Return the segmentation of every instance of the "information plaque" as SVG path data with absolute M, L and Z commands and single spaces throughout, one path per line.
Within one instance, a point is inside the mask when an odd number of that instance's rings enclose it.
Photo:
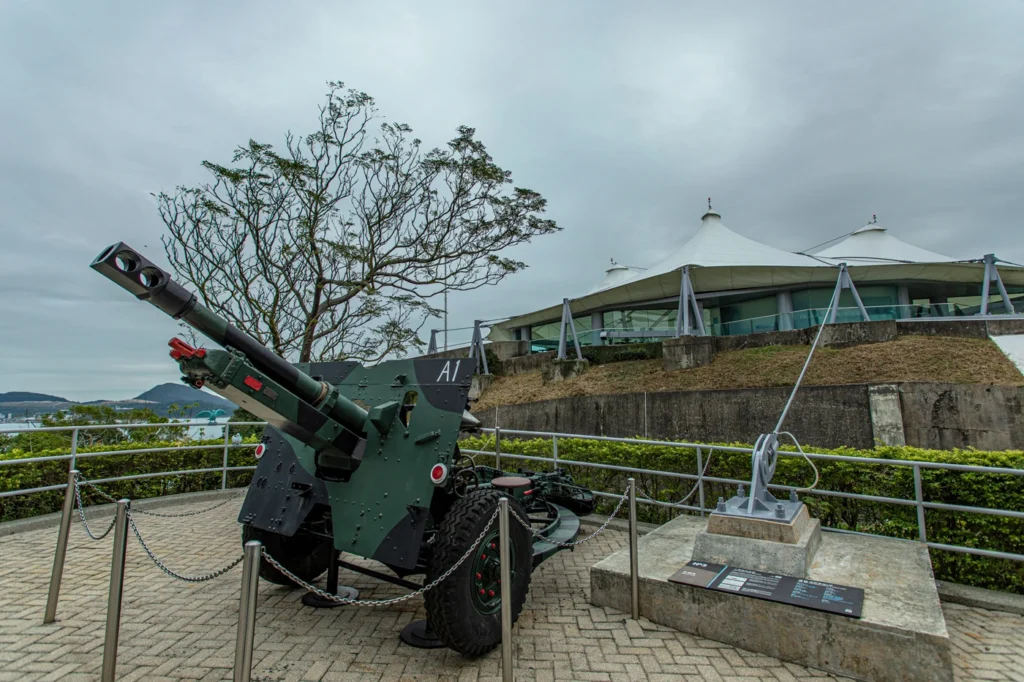
M 674 582 L 822 611 L 859 619 L 862 613 L 864 589 L 837 585 L 825 582 L 774 574 L 699 561 L 691 561 L 668 579 Z

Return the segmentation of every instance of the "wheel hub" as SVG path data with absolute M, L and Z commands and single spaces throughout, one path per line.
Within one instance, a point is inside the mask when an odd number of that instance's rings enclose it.
M 497 531 L 491 531 L 484 539 L 479 546 L 478 551 L 471 566 L 471 590 L 473 605 L 480 612 L 484 614 L 492 614 L 500 610 L 501 602 L 501 563 L 499 546 L 500 536 Z M 510 543 L 510 556 L 512 567 L 510 578 L 514 580 L 515 574 L 515 547 Z

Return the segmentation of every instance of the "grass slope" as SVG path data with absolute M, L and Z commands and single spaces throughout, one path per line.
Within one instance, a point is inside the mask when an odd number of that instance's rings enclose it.
M 473 408 L 475 412 L 499 405 L 517 404 L 571 396 L 645 392 L 793 386 L 807 355 L 810 346 L 773 346 L 719 353 L 710 365 L 693 369 L 665 372 L 661 359 L 615 363 L 591 367 L 582 377 L 551 385 L 543 386 L 539 372 L 497 378 Z M 805 385 L 824 385 L 903 382 L 973 383 L 1003 385 L 1024 385 L 1024 376 L 997 346 L 989 340 L 942 337 L 906 337 L 894 341 L 843 348 L 818 348 L 805 377 Z

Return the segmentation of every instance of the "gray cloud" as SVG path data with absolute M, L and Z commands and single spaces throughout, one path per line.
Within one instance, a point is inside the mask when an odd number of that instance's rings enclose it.
M 373 95 L 385 116 L 410 123 L 427 144 L 442 145 L 460 123 L 475 126 L 497 161 L 513 171 L 517 184 L 539 190 L 565 231 L 514 251 L 532 267 L 495 288 L 451 296 L 451 326 L 538 308 L 587 291 L 599 280 L 609 259 L 646 266 L 695 230 L 709 194 L 733 230 L 784 248 L 800 249 L 859 227 L 874 214 L 900 238 L 949 255 L 968 257 L 992 253 L 1024 263 L 1020 218 L 1024 211 L 1024 127 L 1024 46 L 1017 34 L 1024 15 L 1021 2 L 787 3 L 522 3 L 500 7 L 487 3 L 196 3 L 34 3 L 25 1 L 0 4 L 0 128 L 5 132 L 0 168 L 0 390 L 38 390 L 80 399 L 126 397 L 176 377 L 164 344 L 179 328 L 156 311 L 135 303 L 86 267 L 104 245 L 123 239 L 163 261 L 160 221 L 149 193 L 204 180 L 200 160 L 227 161 L 233 148 L 251 138 L 280 144 L 285 130 L 309 130 L 327 79 L 340 79 Z

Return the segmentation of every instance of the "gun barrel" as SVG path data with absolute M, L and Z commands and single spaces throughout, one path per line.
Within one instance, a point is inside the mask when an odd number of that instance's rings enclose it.
M 196 295 L 173 280 L 169 274 L 122 241 L 105 249 L 89 266 L 139 299 L 147 301 L 173 318 L 182 320 L 215 343 L 241 351 L 255 368 L 306 402 L 316 406 L 327 396 L 330 387 L 302 372 L 251 337 L 200 303 Z M 329 413 L 356 433 L 362 433 L 367 415 L 366 410 L 340 395 Z

